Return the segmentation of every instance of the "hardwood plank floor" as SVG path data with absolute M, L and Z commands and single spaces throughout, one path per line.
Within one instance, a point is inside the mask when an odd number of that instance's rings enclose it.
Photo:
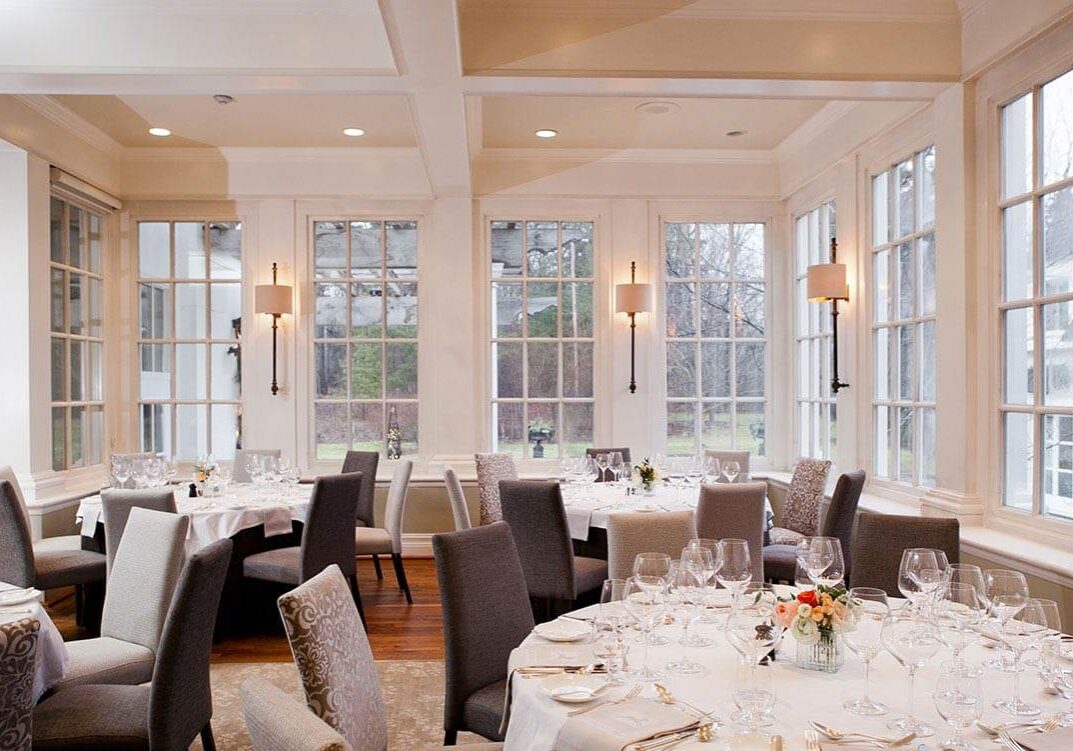
M 443 660 L 443 648 L 441 609 L 433 559 L 410 558 L 404 562 L 414 601 L 414 605 L 407 605 L 405 597 L 398 589 L 389 559 L 384 566 L 384 581 L 377 581 L 371 560 L 359 560 L 358 574 L 370 641 L 375 659 L 381 660 Z M 216 644 L 213 650 L 212 662 L 288 662 L 293 659 L 281 625 L 278 633 L 254 634 L 228 638 Z M 84 638 L 83 630 L 75 625 L 73 593 L 49 603 L 49 612 L 65 639 Z

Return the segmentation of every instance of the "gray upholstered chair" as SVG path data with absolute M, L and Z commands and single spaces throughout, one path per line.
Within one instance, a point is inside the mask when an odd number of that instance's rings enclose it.
M 250 483 L 252 480 L 247 464 L 249 457 L 253 456 L 268 457 L 274 458 L 278 460 L 281 456 L 281 449 L 237 449 L 232 466 L 232 481 L 236 483 Z
M 106 593 L 99 637 L 68 642 L 69 664 L 59 685 L 92 684 L 139 684 L 151 679 L 165 621 L 183 565 L 189 517 L 134 507 L 130 514 L 112 569 L 111 581 Z
M 769 534 L 771 544 L 784 544 L 795 545 L 801 538 L 815 534 L 827 479 L 831 464 L 829 460 L 802 458 L 797 463 L 794 469 L 780 520 L 780 525 L 771 527 Z
M 610 514 L 608 518 L 607 534 L 608 550 L 608 579 L 626 579 L 632 577 L 634 559 L 638 554 L 647 552 L 666 553 L 673 559 L 680 557 L 682 551 L 697 534 L 692 510 L 657 514 L 623 512 Z
M 199 734 L 205 751 L 216 751 L 211 727 L 212 703 L 210 680 L 210 658 L 214 625 L 233 545 L 229 539 L 217 541 L 192 555 L 184 567 L 160 639 L 160 649 L 151 683 L 139 685 L 79 685 L 61 688 L 35 707 L 33 718 L 33 748 L 38 751 L 140 749 L 155 751 L 186 751 Z
M 620 448 L 586 448 L 586 456 L 593 459 L 600 454 L 608 454 L 616 452 L 621 454 L 623 462 L 627 467 L 631 467 L 632 461 L 630 449 L 625 446 Z M 614 476 L 610 469 L 597 475 L 596 482 L 612 481 Z
M 40 621 L 27 618 L 0 624 L 0 726 L 0 748 L 4 751 L 29 751 L 32 747 L 32 716 L 34 701 L 33 683 L 39 639 Z
M 173 488 L 150 488 L 148 489 L 104 489 L 101 494 L 102 515 L 105 531 L 105 543 L 108 572 L 112 569 L 114 558 L 127 523 L 131 510 L 136 507 L 176 514 L 176 503 Z
M 352 596 L 359 611 L 364 619 L 356 575 L 354 520 L 355 508 L 363 479 L 359 472 L 318 477 L 315 482 L 301 540 L 300 546 L 281 548 L 254 554 L 243 560 L 243 573 L 247 578 L 289 585 L 301 584 L 332 564 L 337 564 L 350 583 Z
M 909 548 L 932 548 L 944 551 L 950 563 L 959 562 L 960 540 L 960 527 L 957 519 L 879 514 L 862 510 L 858 518 L 856 534 L 853 544 L 853 586 L 880 588 L 891 594 L 898 593 L 898 576 L 903 551 Z
M 445 745 L 454 746 L 459 731 L 474 732 L 493 740 L 503 740 L 499 729 L 502 722 L 510 653 L 527 637 L 534 627 L 532 611 L 526 592 L 526 581 L 510 527 L 503 522 L 462 531 L 433 535 L 433 544 L 442 609 L 445 650 L 446 683 L 444 713 Z
M 242 685 L 241 692 L 245 722 L 251 739 L 253 751 L 353 751 L 345 738 L 296 699 L 271 683 L 250 680 Z
M 471 528 L 472 525 L 466 500 L 462 486 L 455 470 L 448 465 L 444 470 L 445 483 L 454 523 L 455 531 L 459 531 Z
M 375 527 L 375 496 L 377 472 L 379 461 L 379 452 L 373 451 L 357 451 L 347 450 L 341 472 L 345 473 L 360 472 L 364 478 L 356 510 L 356 526 Z
M 842 547 L 845 565 L 845 581 L 850 582 L 853 534 L 859 500 L 867 476 L 862 469 L 853 472 L 842 474 L 839 478 L 829 504 L 822 503 L 815 535 L 839 538 Z M 764 575 L 768 581 L 793 583 L 796 572 L 796 545 L 786 544 L 772 544 L 763 549 Z
M 480 525 L 490 524 L 503 519 L 499 490 L 499 482 L 506 480 L 517 480 L 518 476 L 514 461 L 510 455 L 502 453 L 491 453 L 487 454 L 475 454 L 476 470 L 480 503 Z
M 386 528 L 368 527 L 358 526 L 354 531 L 356 555 L 372 555 L 375 562 L 381 554 L 391 556 L 400 590 L 405 593 L 408 604 L 412 604 L 412 597 L 404 569 L 402 557 L 402 535 L 406 501 L 413 464 L 409 459 L 400 459 L 396 467 L 389 487 L 385 515 Z M 380 574 L 378 563 L 376 573 Z
M 539 481 L 501 481 L 500 495 L 504 520 L 510 525 L 525 577 L 529 596 L 545 604 L 547 617 L 553 615 L 558 607 L 600 587 L 607 576 L 607 562 L 595 558 L 575 557 L 559 483 Z
M 765 501 L 767 486 L 765 482 L 729 483 L 706 484 L 701 487 L 696 514 L 697 536 L 707 539 L 743 539 L 748 542 L 754 581 L 763 581 L 763 538 L 766 521 Z
M 749 451 L 727 450 L 705 450 L 706 457 L 714 458 L 720 462 L 720 468 L 724 462 L 731 461 L 736 461 L 739 466 L 739 473 L 735 478 L 735 482 L 746 482 L 750 481 L 750 461 L 751 455 Z M 721 475 L 716 481 L 724 483 L 729 481 Z

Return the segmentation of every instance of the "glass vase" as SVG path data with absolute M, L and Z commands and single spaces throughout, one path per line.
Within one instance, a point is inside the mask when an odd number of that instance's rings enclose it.
M 798 642 L 796 646 L 796 665 L 804 669 L 832 673 L 837 672 L 842 666 L 844 662 L 844 649 L 838 634 L 831 632 L 821 633 L 819 640 L 815 644 L 809 645 Z

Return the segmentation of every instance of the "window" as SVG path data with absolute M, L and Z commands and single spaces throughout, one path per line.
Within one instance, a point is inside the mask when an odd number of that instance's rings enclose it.
M 935 485 L 935 312 L 936 308 L 935 257 L 935 150 L 932 145 L 872 178 L 872 236 L 874 384 L 874 466 L 877 477 L 928 487 Z
M 827 306 L 809 302 L 807 292 L 807 270 L 810 265 L 828 263 L 830 259 L 830 242 L 837 236 L 835 202 L 828 202 L 797 218 L 795 228 L 795 329 L 796 351 L 797 452 L 798 456 L 836 460 L 837 432 L 837 401 L 831 390 L 832 319 Z
M 1000 308 L 1003 347 L 1001 415 L 1004 459 L 1003 503 L 1010 508 L 1073 520 L 1073 73 L 1066 73 L 1007 104 L 1001 111 L 1001 178 L 999 206 L 1002 244 L 1002 284 Z
M 50 323 L 52 467 L 55 471 L 98 464 L 102 461 L 104 422 L 103 374 L 103 245 L 101 216 L 57 197 L 52 197 L 50 208 Z
M 139 305 L 138 355 L 140 364 L 139 401 L 141 448 L 181 460 L 193 460 L 210 453 L 218 459 L 230 459 L 241 444 L 242 225 L 233 221 L 144 221 L 138 223 Z
M 594 226 L 592 222 L 550 221 L 492 221 L 490 227 L 491 288 L 490 293 L 491 433 L 492 450 L 535 459 L 582 455 L 594 438 Z
M 757 455 L 765 455 L 765 366 L 766 362 L 765 287 L 765 226 L 760 223 L 724 224 L 692 223 L 666 223 L 665 228 L 665 280 L 667 395 L 667 452 L 672 455 L 695 455 L 702 449 L 746 449 Z
M 418 222 L 410 220 L 339 220 L 313 222 L 315 316 L 314 321 L 314 448 L 316 460 L 341 460 L 348 449 L 383 452 L 389 459 L 418 452 Z

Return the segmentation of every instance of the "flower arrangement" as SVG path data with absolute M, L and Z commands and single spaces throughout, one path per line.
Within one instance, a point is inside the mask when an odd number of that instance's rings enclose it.
M 780 598 L 775 610 L 775 618 L 782 627 L 789 630 L 797 642 L 806 646 L 814 645 L 823 640 L 830 641 L 843 630 L 847 611 L 847 592 L 842 586 L 830 587 L 819 585 L 814 589 L 802 591 L 796 597 Z
M 202 483 L 206 482 L 212 474 L 217 468 L 215 464 L 206 462 L 194 463 L 193 470 L 193 477 L 195 482 Z
M 659 473 L 649 459 L 645 458 L 641 463 L 634 467 L 637 472 L 638 482 L 645 491 L 650 491 L 654 485 L 660 478 Z

